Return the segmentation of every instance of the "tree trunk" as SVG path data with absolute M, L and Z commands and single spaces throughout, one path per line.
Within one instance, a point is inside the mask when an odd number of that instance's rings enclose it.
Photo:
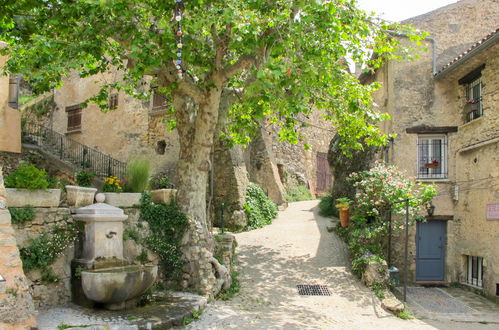
M 182 209 L 188 214 L 189 226 L 182 242 L 182 251 L 186 262 L 183 269 L 183 286 L 191 288 L 204 295 L 215 296 L 221 288 L 230 286 L 230 275 L 225 267 L 221 265 L 213 258 L 214 244 L 213 238 L 207 227 L 206 204 L 206 190 L 209 171 L 211 167 L 210 156 L 217 119 L 221 93 L 221 89 L 214 88 L 202 97 L 203 102 L 195 105 L 187 101 L 185 95 L 174 95 L 174 99 L 177 116 L 177 129 L 179 133 L 180 151 L 178 166 L 178 191 L 177 200 Z

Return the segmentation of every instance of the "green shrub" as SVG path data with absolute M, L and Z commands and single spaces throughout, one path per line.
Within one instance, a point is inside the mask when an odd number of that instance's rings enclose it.
M 93 172 L 89 171 L 82 170 L 77 172 L 76 173 L 75 177 L 77 185 L 83 187 L 89 187 L 92 185 L 95 175 Z
M 160 260 L 160 264 L 166 272 L 169 277 L 173 278 L 179 274 L 183 265 L 181 246 L 181 241 L 187 229 L 188 223 L 187 216 L 174 201 L 168 204 L 161 203 L 157 204 L 152 202 L 150 194 L 146 191 L 142 196 L 140 210 L 141 212 L 140 219 L 148 222 L 150 231 L 150 235 L 143 238 L 144 245 L 159 256 Z
M 300 201 L 311 200 L 313 199 L 312 195 L 310 191 L 306 186 L 300 185 L 296 182 L 291 182 L 287 185 L 286 190 L 286 194 L 285 198 L 287 202 L 293 202 Z
M 30 164 L 21 164 L 18 169 L 5 178 L 5 183 L 6 187 L 13 188 L 23 188 L 31 190 L 42 189 L 47 189 L 49 184 L 47 179 L 47 175 L 44 169 L 37 169 L 34 165 Z
M 159 173 L 152 177 L 152 178 L 150 182 L 150 188 L 153 189 L 169 189 L 173 188 L 173 186 L 170 182 L 169 177 L 165 174 L 163 173 Z
M 129 162 L 127 166 L 127 180 L 125 188 L 127 192 L 133 192 L 140 193 L 144 191 L 148 188 L 149 184 L 150 176 L 150 162 L 147 158 L 141 157 L 136 157 Z
M 268 198 L 260 186 L 254 183 L 249 183 L 246 193 L 246 202 L 244 205 L 245 210 L 248 220 L 248 224 L 246 229 L 250 230 L 262 227 L 271 223 L 273 219 L 277 216 L 277 207 L 275 203 Z
M 331 195 L 327 195 L 323 197 L 322 197 L 320 202 L 319 205 L 319 213 L 320 215 L 325 217 L 338 216 L 338 211 L 334 205 L 333 201 L 333 197 Z
M 29 206 L 28 207 L 20 208 L 9 208 L 9 210 L 11 214 L 11 220 L 13 224 L 22 224 L 28 221 L 30 221 L 34 219 L 35 215 L 35 211 L 33 207 Z
M 20 254 L 25 272 L 35 269 L 43 269 L 54 262 L 57 257 L 68 247 L 73 243 L 77 236 L 78 232 L 77 228 L 73 225 L 68 225 L 66 226 L 57 226 L 53 228 L 51 232 L 46 232 L 34 239 L 32 241 L 29 246 L 20 249 Z

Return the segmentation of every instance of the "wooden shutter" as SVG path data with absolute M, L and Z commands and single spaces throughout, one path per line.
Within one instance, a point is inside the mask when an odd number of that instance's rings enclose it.
M 77 131 L 81 130 L 82 114 L 82 108 L 80 104 L 72 106 L 66 108 L 67 115 L 68 119 L 67 128 L 67 132 L 70 132 Z

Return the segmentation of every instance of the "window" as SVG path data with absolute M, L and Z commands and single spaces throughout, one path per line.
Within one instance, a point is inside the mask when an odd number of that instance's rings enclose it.
M 109 100 L 108 104 L 109 110 L 113 110 L 117 108 L 118 106 L 118 94 L 116 93 L 114 93 L 109 95 Z
M 165 109 L 168 103 L 169 104 L 170 103 L 167 97 L 157 92 L 158 88 L 159 87 L 153 87 L 153 92 L 152 111 L 160 111 Z
M 466 122 L 469 122 L 482 116 L 483 115 L 482 98 L 482 89 L 481 78 L 478 78 L 466 85 L 466 103 L 465 108 Z
M 440 179 L 447 178 L 447 135 L 418 135 L 418 179 Z
M 67 128 L 67 132 L 74 132 L 79 131 L 81 130 L 82 112 L 82 108 L 80 104 L 76 105 L 72 106 L 66 107 L 67 117 L 68 117 Z
M 467 256 L 467 284 L 478 287 L 482 288 L 483 286 L 483 258 L 481 257 L 471 256 Z

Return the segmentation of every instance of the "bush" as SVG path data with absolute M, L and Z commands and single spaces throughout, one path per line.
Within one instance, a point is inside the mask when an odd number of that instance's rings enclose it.
M 310 191 L 306 186 L 300 185 L 296 182 L 291 182 L 287 185 L 286 190 L 286 194 L 285 198 L 287 202 L 293 202 L 300 201 L 311 200 L 313 199 L 312 195 Z
M 77 228 L 73 225 L 69 225 L 65 226 L 58 226 L 53 228 L 51 232 L 45 232 L 33 240 L 30 245 L 20 249 L 20 254 L 25 272 L 35 269 L 44 269 L 55 261 L 56 258 L 68 247 L 73 243 L 77 236 L 78 232 Z
M 95 175 L 94 173 L 89 171 L 82 170 L 77 172 L 76 173 L 75 177 L 77 185 L 83 187 L 89 187 L 92 185 Z
M 11 212 L 12 223 L 15 224 L 22 224 L 26 222 L 26 221 L 30 221 L 33 220 L 35 216 L 35 212 L 33 207 L 29 206 L 28 207 L 20 208 L 9 208 L 10 214 Z
M 173 188 L 173 186 L 170 182 L 169 178 L 166 174 L 162 173 L 159 173 L 154 176 L 153 177 L 150 182 L 150 188 L 153 189 L 169 189 Z
M 269 199 L 265 194 L 261 187 L 254 183 L 249 183 L 246 193 L 246 202 L 244 205 L 245 210 L 248 220 L 248 224 L 246 229 L 250 230 L 262 227 L 271 223 L 273 219 L 277 216 L 277 208 L 276 204 Z
M 25 164 L 21 164 L 18 169 L 5 178 L 5 183 L 6 187 L 13 188 L 22 188 L 32 190 L 43 189 L 47 189 L 49 185 L 47 175 L 44 169 L 39 169 L 32 165 Z
M 320 202 L 319 205 L 319 213 L 320 215 L 325 217 L 338 216 L 338 211 L 333 202 L 333 198 L 331 195 L 327 195 L 323 197 L 322 197 Z
M 125 187 L 126 191 L 131 192 L 141 193 L 147 189 L 149 185 L 150 175 L 150 162 L 147 158 L 141 157 L 136 157 L 129 162 L 127 166 L 127 182 Z
M 170 277 L 175 277 L 180 273 L 183 262 L 181 248 L 181 242 L 188 225 L 188 220 L 186 215 L 174 201 L 168 204 L 161 203 L 157 204 L 152 202 L 150 194 L 146 192 L 142 194 L 140 210 L 141 212 L 140 219 L 148 222 L 150 231 L 150 235 L 142 239 L 145 246 L 157 254 L 160 259 L 160 264 Z

